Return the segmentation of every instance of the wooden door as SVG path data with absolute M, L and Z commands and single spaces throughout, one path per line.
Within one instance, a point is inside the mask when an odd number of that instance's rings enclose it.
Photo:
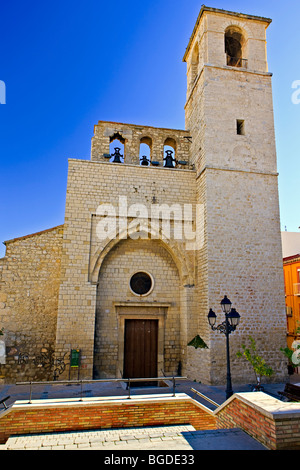
M 125 320 L 125 333 L 124 356 L 124 378 L 130 378 L 157 377 L 157 369 L 158 333 L 158 320 L 137 320 Z

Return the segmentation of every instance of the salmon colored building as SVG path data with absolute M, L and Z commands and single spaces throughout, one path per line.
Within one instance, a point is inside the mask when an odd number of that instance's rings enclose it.
M 300 253 L 283 259 L 284 269 L 285 294 L 286 302 L 287 326 L 287 339 L 288 347 L 291 348 L 292 344 L 296 339 L 300 340 Z

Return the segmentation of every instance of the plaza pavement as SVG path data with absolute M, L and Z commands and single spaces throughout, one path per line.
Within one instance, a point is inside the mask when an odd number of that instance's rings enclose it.
M 117 452 L 122 451 L 134 450 L 141 451 L 186 451 L 191 452 L 197 450 L 267 450 L 264 446 L 239 429 L 227 430 L 197 431 L 190 425 L 182 425 L 180 426 L 164 426 L 156 427 L 119 429 L 56 433 L 33 435 L 27 435 L 10 437 L 3 447 L 3 450 L 90 450 L 113 451 Z

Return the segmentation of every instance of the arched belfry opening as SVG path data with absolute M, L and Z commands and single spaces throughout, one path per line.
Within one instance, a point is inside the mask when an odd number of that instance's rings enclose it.
M 191 83 L 193 84 L 196 79 L 198 75 L 199 69 L 199 47 L 198 42 L 197 42 L 194 47 L 192 54 L 191 73 Z
M 237 26 L 231 26 L 226 29 L 225 34 L 225 51 L 226 55 L 227 65 L 237 67 L 247 67 L 247 61 L 245 57 L 245 38 L 243 33 Z
M 151 162 L 152 152 L 152 140 L 151 138 L 146 136 L 140 139 L 140 148 L 139 153 L 140 165 L 145 166 L 149 166 Z
M 168 168 L 172 168 L 176 166 L 176 156 L 177 147 L 176 140 L 172 138 L 167 138 L 164 143 L 164 167 Z
M 111 154 L 110 162 L 119 163 L 123 163 L 125 158 L 125 138 L 123 138 L 121 134 L 117 132 L 118 133 L 116 133 L 110 137 L 110 156 Z

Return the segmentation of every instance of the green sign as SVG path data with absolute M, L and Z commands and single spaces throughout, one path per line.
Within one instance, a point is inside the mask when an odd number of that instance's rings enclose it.
M 70 363 L 71 367 L 79 367 L 80 354 L 80 350 L 78 349 L 73 349 L 71 350 L 71 354 Z

